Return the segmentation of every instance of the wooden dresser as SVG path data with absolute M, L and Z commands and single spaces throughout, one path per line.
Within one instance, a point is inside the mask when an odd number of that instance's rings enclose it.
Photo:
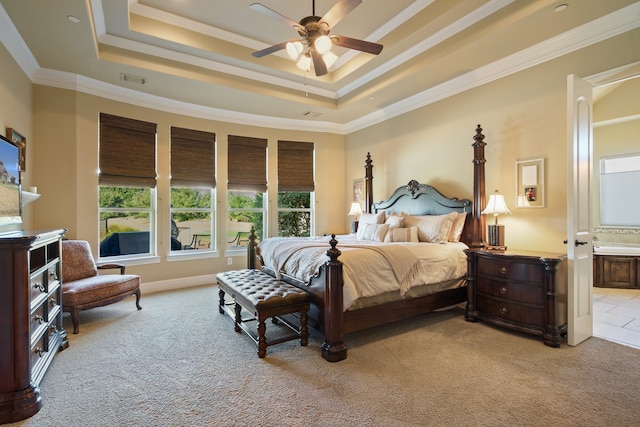
M 0 234 L 0 349 L 0 423 L 14 422 L 31 416 L 38 412 L 42 404 L 39 385 L 55 354 L 68 346 L 67 334 L 62 325 L 61 256 L 61 241 L 66 229 L 45 231 L 21 231 Z
M 544 344 L 553 347 L 559 347 L 563 337 L 567 332 L 567 263 L 565 254 L 523 251 L 487 251 L 466 249 L 468 264 L 468 299 L 465 316 L 467 321 L 475 322 L 479 319 L 496 325 L 531 334 L 542 336 Z

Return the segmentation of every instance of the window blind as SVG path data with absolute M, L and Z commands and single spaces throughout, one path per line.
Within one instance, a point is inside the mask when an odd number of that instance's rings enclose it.
M 147 122 L 100 113 L 99 158 L 99 185 L 116 186 L 144 187 L 151 188 L 156 186 L 156 124 Z
M 215 188 L 216 184 L 215 177 L 215 133 L 203 131 L 172 127 L 171 130 L 171 186 L 187 187 L 194 188 Z
M 314 149 L 314 144 L 308 142 L 278 141 L 278 191 L 283 192 L 287 191 L 292 192 L 314 192 L 314 171 L 313 167 Z
M 267 139 L 256 138 L 228 135 L 228 191 L 250 191 L 261 193 L 267 191 L 266 167 L 267 153 Z

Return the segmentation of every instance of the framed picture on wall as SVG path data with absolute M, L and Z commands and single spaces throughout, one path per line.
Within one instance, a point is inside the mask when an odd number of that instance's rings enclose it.
M 24 172 L 26 167 L 26 138 L 19 133 L 13 128 L 6 128 L 6 138 L 15 143 L 19 148 L 19 167 L 21 172 Z
M 363 184 L 364 180 L 362 179 L 357 179 L 353 181 L 353 201 L 356 202 L 360 202 L 364 200 L 364 191 Z
M 538 208 L 546 206 L 544 202 L 545 198 L 544 192 L 545 188 L 544 181 L 544 158 L 535 159 L 516 162 L 516 206 L 519 208 Z

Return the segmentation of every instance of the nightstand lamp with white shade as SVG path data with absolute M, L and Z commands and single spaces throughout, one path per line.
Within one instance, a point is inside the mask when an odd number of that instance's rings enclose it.
M 480 213 L 486 215 L 493 215 L 495 218 L 495 223 L 488 225 L 488 249 L 499 250 L 506 250 L 506 247 L 504 243 L 504 225 L 498 223 L 498 216 L 501 214 L 511 214 L 511 212 L 507 206 L 503 196 L 496 190 L 490 197 L 485 209 Z
M 348 214 L 350 216 L 354 216 L 354 220 L 351 221 L 350 233 L 354 235 L 357 231 L 358 227 L 359 217 L 362 212 L 361 207 L 359 202 L 353 202 L 351 206 L 351 208 Z

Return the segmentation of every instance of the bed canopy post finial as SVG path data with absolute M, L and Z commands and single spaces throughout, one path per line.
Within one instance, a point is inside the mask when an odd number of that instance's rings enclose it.
M 347 347 L 344 341 L 343 302 L 343 277 L 342 272 L 343 266 L 342 262 L 337 259 L 342 252 L 336 247 L 338 242 L 335 238 L 335 234 L 331 234 L 330 247 L 326 253 L 330 259 L 325 264 L 326 271 L 325 276 L 324 314 L 325 336 L 325 341 L 322 345 L 322 357 L 329 362 L 337 362 L 346 359 L 347 355 Z
M 485 165 L 486 161 L 484 151 L 486 144 L 484 141 L 485 136 L 482 133 L 482 126 L 478 124 L 474 138 L 474 144 L 471 145 L 474 147 L 474 171 L 473 208 L 473 222 L 471 247 L 477 248 L 486 246 L 485 233 L 485 217 L 481 214 L 485 201 Z
M 256 267 L 257 246 L 258 246 L 257 242 L 257 237 L 255 233 L 255 229 L 252 224 L 250 231 L 249 240 L 247 246 L 247 268 L 251 269 L 255 269 Z
M 370 153 L 368 151 L 367 156 L 365 163 L 365 213 L 372 213 L 373 197 L 373 192 L 372 185 L 373 175 L 372 171 L 373 167 Z

